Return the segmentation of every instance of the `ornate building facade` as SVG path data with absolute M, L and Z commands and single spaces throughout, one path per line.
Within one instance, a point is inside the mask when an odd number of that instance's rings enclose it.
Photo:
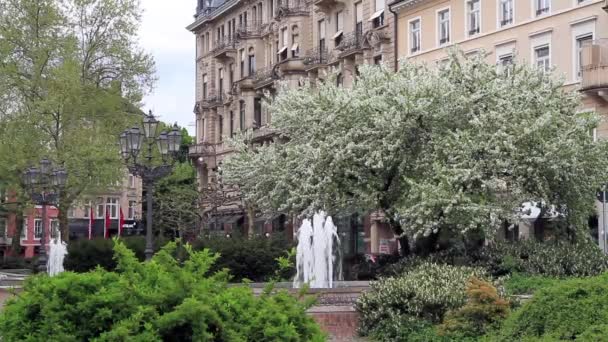
M 196 119 L 196 144 L 190 147 L 190 157 L 196 161 L 204 215 L 204 229 L 224 233 L 253 227 L 249 234 L 266 234 L 279 230 L 287 230 L 289 235 L 293 234 L 290 220 L 284 217 L 257 217 L 255 212 L 249 212 L 237 193 L 221 183 L 221 160 L 231 152 L 225 142 L 226 138 L 245 130 L 255 144 L 273 140 L 273 133 L 269 126 L 273 115 L 262 104 L 266 96 L 276 96 L 279 81 L 287 83 L 289 87 L 297 87 L 305 78 L 313 82 L 324 79 L 330 70 L 338 73 L 337 81 L 346 88 L 353 82 L 359 65 L 386 63 L 394 65 L 395 57 L 393 40 L 394 16 L 388 12 L 387 0 L 201 0 L 198 4 L 194 22 L 187 27 L 196 36 L 196 101 L 194 108 Z M 351 251 L 356 252 L 378 252 L 382 243 L 382 251 L 395 250 L 396 242 L 390 232 L 381 232 L 381 224 L 366 217 L 344 219 Z

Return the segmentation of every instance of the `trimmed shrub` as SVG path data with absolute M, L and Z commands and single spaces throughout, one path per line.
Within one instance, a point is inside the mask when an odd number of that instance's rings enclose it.
M 114 247 L 117 263 L 116 272 L 109 272 L 100 268 L 88 273 L 65 272 L 55 277 L 40 275 L 29 278 L 19 296 L 9 300 L 0 315 L 0 340 L 9 342 L 14 341 L 221 341 L 324 341 L 325 337 L 313 319 L 306 315 L 306 310 L 313 303 L 300 301 L 283 291 L 273 294 L 272 286 L 267 287 L 262 295 L 255 297 L 248 286 L 227 286 L 229 277 L 226 272 L 209 273 L 210 269 L 217 256 L 206 250 L 195 252 L 187 244 L 184 248 L 187 258 L 182 262 L 175 259 L 176 243 L 170 243 L 158 252 L 151 261 L 143 263 L 138 261 L 133 252 L 119 240 Z
M 248 238 L 237 236 L 231 238 L 219 237 L 214 237 L 207 239 L 199 239 L 193 243 L 193 248 L 196 250 L 207 248 L 213 252 L 219 253 L 220 255 L 216 262 L 212 267 L 212 271 L 228 269 L 233 278 L 233 281 L 239 282 L 246 279 L 256 282 L 264 282 L 275 278 L 278 271 L 280 279 L 291 280 L 295 274 L 295 269 L 292 267 L 285 270 L 279 270 L 277 258 L 286 256 L 293 246 L 282 234 L 277 234 L 271 238 L 261 237 L 256 237 Z
M 404 337 L 414 340 L 409 334 L 420 329 L 441 322 L 446 312 L 461 307 L 466 301 L 466 287 L 468 279 L 472 277 L 484 278 L 484 273 L 482 269 L 467 267 L 459 267 L 425 262 L 407 272 L 399 276 L 384 279 L 371 283 L 370 290 L 362 295 L 357 302 L 356 306 L 360 314 L 360 334 L 365 335 L 370 335 L 384 341 L 397 340 Z
M 64 261 L 64 268 L 69 271 L 80 272 L 87 272 L 94 269 L 98 266 L 106 270 L 111 271 L 116 268 L 116 261 L 113 257 L 113 252 L 114 240 L 99 238 L 90 240 L 82 239 L 68 242 L 68 253 Z M 123 237 L 119 239 L 130 249 L 134 252 L 137 258 L 142 262 L 145 258 L 144 252 L 145 248 L 145 238 L 140 236 L 135 236 L 131 237 Z
M 438 328 L 440 335 L 457 338 L 468 337 L 474 338 L 484 335 L 491 328 L 496 326 L 496 324 L 508 316 L 510 310 L 510 306 L 509 302 L 500 297 L 496 289 L 491 283 L 475 278 L 470 279 L 467 289 L 467 303 L 461 308 L 448 312 L 443 323 Z
M 501 341 L 511 341 L 542 338 L 553 340 L 572 340 L 582 336 L 585 332 L 588 337 L 601 327 L 595 327 L 590 331 L 586 331 L 594 325 L 608 320 L 608 274 L 599 277 L 565 280 L 537 291 L 532 299 L 506 319 L 496 340 Z

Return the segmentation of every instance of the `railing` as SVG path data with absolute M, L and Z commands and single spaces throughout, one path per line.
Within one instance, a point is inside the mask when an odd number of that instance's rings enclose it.
M 214 150 L 212 146 L 210 144 L 206 143 L 197 143 L 199 144 L 190 145 L 189 148 L 189 155 L 192 157 L 210 156 L 214 154 Z
M 328 48 L 323 48 L 317 47 L 313 49 L 306 52 L 304 59 L 304 64 L 307 65 L 312 65 L 327 64 L 328 62 Z
M 340 43 L 336 48 L 344 53 L 350 51 L 354 50 L 361 49 L 363 44 L 363 34 L 360 32 L 354 31 L 356 32 L 352 32 L 344 34 Z
M 275 12 L 275 17 L 286 16 L 305 15 L 309 15 L 311 7 L 309 2 L 302 1 L 295 4 L 283 3 L 279 3 Z
M 214 46 L 212 53 L 215 53 L 222 50 L 227 49 L 235 49 L 237 41 L 235 37 L 229 36 L 225 36 L 220 39 L 215 41 Z
M 238 26 L 236 30 L 237 36 L 241 38 L 260 35 L 262 32 L 262 28 L 263 24 L 262 22 L 257 20 L 252 20 L 254 21 L 249 21 L 245 24 L 242 24 Z
M 608 88 L 608 39 L 598 39 L 600 40 L 590 41 L 584 44 L 582 51 L 582 59 L 581 63 L 582 67 L 581 74 L 581 90 L 585 90 L 601 88 Z
M 260 83 L 272 80 L 274 77 L 274 65 L 269 66 L 265 67 L 259 69 L 255 71 L 252 78 L 254 83 Z
M 205 107 L 209 107 L 222 104 L 223 98 L 223 93 L 217 93 L 214 91 L 210 91 L 207 95 L 202 101 L 202 105 Z

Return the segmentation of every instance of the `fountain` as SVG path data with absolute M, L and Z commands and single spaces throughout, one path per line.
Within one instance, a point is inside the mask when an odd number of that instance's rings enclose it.
M 67 255 L 67 244 L 61 240 L 61 236 L 60 232 L 56 232 L 56 236 L 49 241 L 49 250 L 47 267 L 47 271 L 50 277 L 58 274 L 64 271 L 63 263 L 64 261 L 65 255 Z
M 342 267 L 340 251 L 340 242 L 337 233 L 337 228 L 334 224 L 332 218 L 323 212 L 318 212 L 313 216 L 312 223 L 310 219 L 305 219 L 302 223 L 297 233 L 298 247 L 297 245 L 296 263 L 297 273 L 293 282 L 293 287 L 298 288 L 307 283 L 312 288 L 332 288 L 334 285 L 334 280 L 342 280 Z

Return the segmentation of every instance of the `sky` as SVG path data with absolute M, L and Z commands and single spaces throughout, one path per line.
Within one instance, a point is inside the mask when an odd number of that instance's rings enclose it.
M 139 34 L 141 47 L 153 55 L 155 60 L 157 81 L 152 93 L 144 98 L 144 105 L 142 109 L 147 112 L 150 108 L 159 120 L 170 123 L 176 122 L 181 126 L 187 128 L 191 135 L 195 134 L 193 123 L 195 119 L 193 112 L 194 105 L 195 79 L 195 37 L 185 27 L 194 21 L 193 15 L 196 7 L 196 0 L 141 0 L 143 15 Z

